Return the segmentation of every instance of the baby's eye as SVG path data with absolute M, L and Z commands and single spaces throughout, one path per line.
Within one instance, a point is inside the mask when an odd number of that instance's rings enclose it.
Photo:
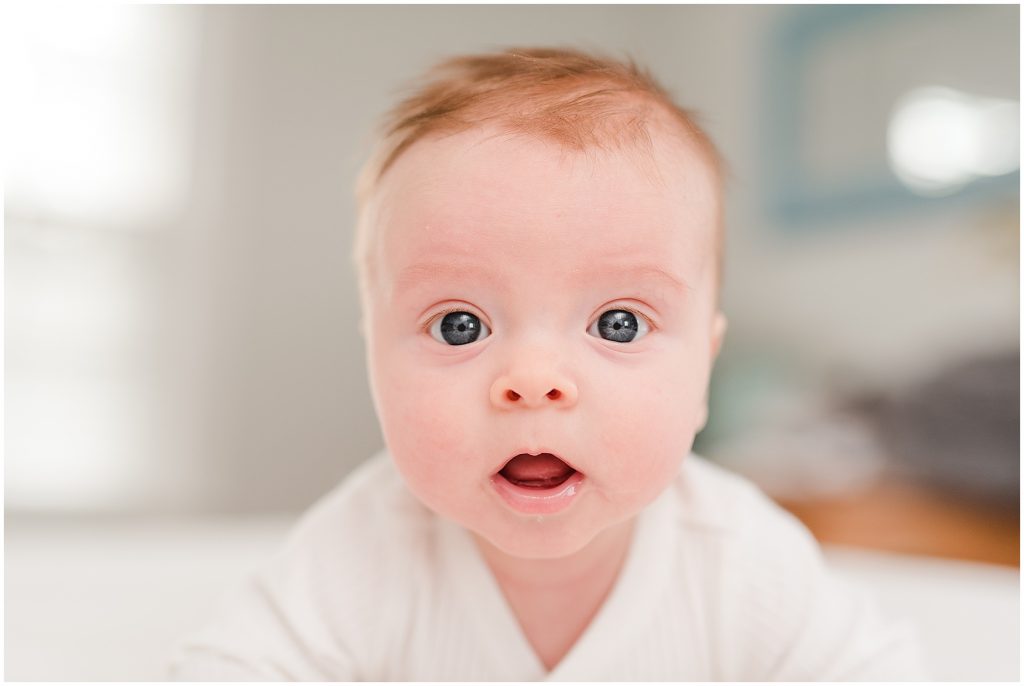
M 469 344 L 487 336 L 490 332 L 486 325 L 476 316 L 464 311 L 447 312 L 443 317 L 438 317 L 430 324 L 429 333 L 434 339 L 452 346 Z
M 588 329 L 588 333 L 610 341 L 626 343 L 644 335 L 649 332 L 649 326 L 645 318 L 627 310 L 613 309 L 604 312 Z

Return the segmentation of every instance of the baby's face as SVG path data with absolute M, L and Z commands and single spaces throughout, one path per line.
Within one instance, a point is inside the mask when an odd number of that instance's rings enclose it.
M 409 488 L 425 505 L 471 530 L 508 554 L 547 559 L 575 553 L 606 529 L 630 519 L 662 492 L 679 468 L 705 418 L 705 394 L 725 322 L 715 310 L 713 237 L 718 201 L 712 175 L 701 158 L 673 139 L 656 139 L 655 162 L 622 152 L 569 153 L 553 143 L 476 130 L 417 142 L 389 170 L 371 204 L 377 272 L 369 290 L 363 325 L 374 399 L 386 441 Z M 521 453 L 552 453 L 568 465 L 549 458 L 509 460 Z

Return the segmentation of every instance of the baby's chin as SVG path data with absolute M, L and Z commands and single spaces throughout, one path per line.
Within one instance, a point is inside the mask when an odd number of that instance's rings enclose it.
M 511 557 L 533 560 L 553 560 L 569 557 L 581 551 L 594 540 L 600 531 L 584 532 L 574 528 L 552 525 L 551 518 L 543 515 L 539 515 L 528 518 L 521 522 L 517 532 L 501 531 L 484 531 L 474 527 L 467 527 L 479 546 L 485 546 L 495 551 Z
M 469 530 L 480 547 L 487 547 L 498 553 L 523 560 L 554 560 L 567 558 L 579 554 L 589 548 L 595 553 L 600 549 L 617 549 L 629 541 L 635 519 L 636 512 L 618 512 L 614 515 L 606 510 L 595 513 L 581 508 L 578 512 L 552 515 L 515 516 L 510 520 L 503 517 L 496 520 L 478 519 L 474 522 L 462 522 L 463 526 Z
M 479 546 L 485 546 L 496 552 L 522 559 L 557 559 L 573 555 L 587 546 L 605 528 L 591 518 L 575 513 L 564 512 L 553 515 L 527 515 L 510 513 L 495 502 L 486 502 L 481 510 L 479 506 L 468 509 L 460 507 L 449 500 L 436 497 L 436 493 L 424 492 L 410 489 L 421 503 L 436 514 L 455 523 L 470 533 Z

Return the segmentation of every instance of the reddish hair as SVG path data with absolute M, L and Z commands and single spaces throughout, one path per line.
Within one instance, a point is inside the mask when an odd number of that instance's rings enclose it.
M 363 211 L 379 181 L 405 150 L 417 141 L 433 135 L 453 133 L 488 124 L 496 124 L 509 131 L 534 135 L 553 141 L 571 150 L 629 145 L 652 149 L 649 125 L 666 122 L 679 137 L 697 148 L 721 185 L 725 167 L 718 152 L 691 112 L 678 106 L 650 74 L 630 59 L 625 63 L 572 49 L 514 48 L 494 53 L 457 56 L 439 63 L 426 73 L 423 84 L 386 113 L 375 149 L 360 174 L 356 190 L 359 217 L 354 255 L 362 289 L 369 256 L 369 237 Z M 716 226 L 717 280 L 721 279 L 722 221 Z

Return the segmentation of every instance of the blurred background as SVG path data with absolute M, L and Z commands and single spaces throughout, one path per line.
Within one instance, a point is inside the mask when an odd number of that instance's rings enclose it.
M 372 408 L 358 328 L 358 300 L 349 258 L 354 212 L 352 187 L 379 116 L 426 66 L 450 54 L 520 45 L 565 45 L 636 58 L 700 119 L 731 165 L 724 306 L 731 327 L 712 381 L 712 419 L 694 449 L 753 480 L 810 526 L 838 570 L 872 587 L 890 612 L 916 622 L 936 679 L 1019 679 L 1019 8 L 1015 6 L 61 6 L 23 6 L 4 16 L 5 320 L 5 677 L 16 680 L 157 679 L 173 639 L 202 624 L 219 593 L 272 554 L 294 518 L 384 444 Z

